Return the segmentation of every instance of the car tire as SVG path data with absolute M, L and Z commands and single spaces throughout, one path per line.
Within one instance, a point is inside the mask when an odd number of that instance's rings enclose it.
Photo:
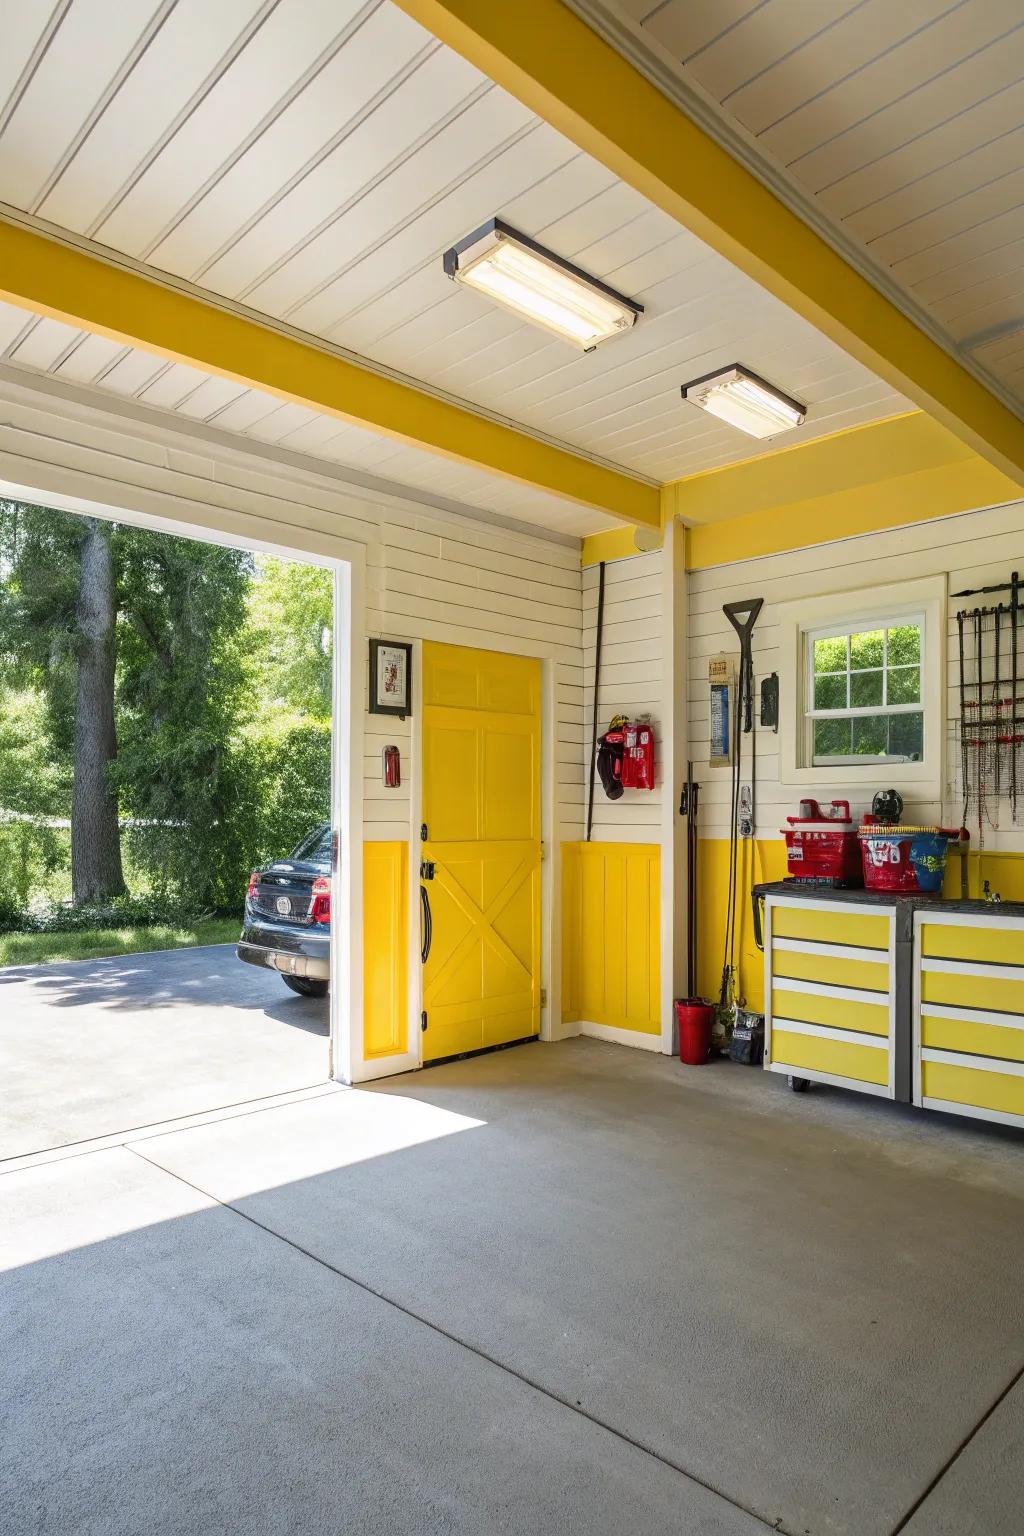
M 282 980 L 287 987 L 297 994 L 307 997 L 324 998 L 328 993 L 328 981 L 305 977 L 282 975 Z

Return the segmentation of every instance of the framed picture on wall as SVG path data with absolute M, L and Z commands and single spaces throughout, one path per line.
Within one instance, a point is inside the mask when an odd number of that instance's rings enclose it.
M 370 640 L 370 667 L 369 712 L 403 718 L 411 712 L 411 644 L 382 640 Z

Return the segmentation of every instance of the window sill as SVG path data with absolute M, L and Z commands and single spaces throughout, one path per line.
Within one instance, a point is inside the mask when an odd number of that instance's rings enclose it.
M 915 798 L 938 802 L 942 799 L 941 775 L 926 762 L 914 763 L 873 763 L 862 765 L 845 764 L 791 768 L 779 780 L 780 788 L 805 791 L 813 786 L 846 787 L 852 790 L 874 790 L 891 787 L 897 788 L 906 787 L 914 792 Z

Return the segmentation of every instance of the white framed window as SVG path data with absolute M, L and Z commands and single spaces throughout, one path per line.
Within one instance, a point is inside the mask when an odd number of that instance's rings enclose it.
M 827 626 L 804 632 L 804 762 L 816 766 L 920 762 L 924 755 L 924 712 L 922 680 L 924 670 L 926 621 L 924 613 L 909 613 Z
M 780 684 L 779 783 L 788 788 L 843 787 L 857 795 L 887 786 L 906 787 L 917 799 L 941 801 L 945 703 L 944 685 L 946 576 L 936 576 L 794 600 L 780 605 L 779 668 Z

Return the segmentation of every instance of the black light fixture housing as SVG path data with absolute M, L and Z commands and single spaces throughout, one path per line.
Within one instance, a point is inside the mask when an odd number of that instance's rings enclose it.
M 683 399 L 750 435 L 763 439 L 797 427 L 806 420 L 807 407 L 742 364 L 734 363 L 691 380 L 680 388 Z
M 506 308 L 589 352 L 599 343 L 632 328 L 644 307 L 494 216 L 443 253 L 443 269 L 450 278 L 470 286 Z

